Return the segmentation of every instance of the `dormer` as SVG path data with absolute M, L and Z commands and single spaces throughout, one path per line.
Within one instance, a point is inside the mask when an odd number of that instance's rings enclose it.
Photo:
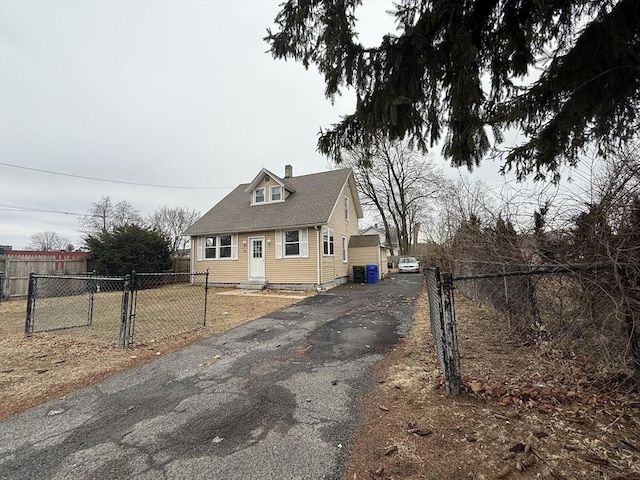
M 244 191 L 250 195 L 250 201 L 251 205 L 260 205 L 284 202 L 289 195 L 295 191 L 286 185 L 284 180 L 275 175 L 264 167 L 260 172 L 248 186 Z M 291 168 L 288 164 L 285 171 L 290 177 Z

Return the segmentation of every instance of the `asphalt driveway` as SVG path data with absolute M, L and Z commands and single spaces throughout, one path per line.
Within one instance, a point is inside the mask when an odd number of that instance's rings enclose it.
M 340 479 L 348 438 L 357 421 L 357 399 L 373 385 L 371 366 L 409 329 L 414 306 L 422 284 L 422 275 L 403 274 L 374 285 L 342 286 L 176 352 L 0 422 L 0 478 L 7 479 L 208 479 Z

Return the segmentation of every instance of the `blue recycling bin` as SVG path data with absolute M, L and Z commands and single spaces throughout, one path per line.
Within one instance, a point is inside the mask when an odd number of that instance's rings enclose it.
M 378 283 L 379 274 L 378 273 L 378 265 L 376 264 L 367 264 L 366 267 L 366 279 L 367 283 L 371 283 L 373 284 Z

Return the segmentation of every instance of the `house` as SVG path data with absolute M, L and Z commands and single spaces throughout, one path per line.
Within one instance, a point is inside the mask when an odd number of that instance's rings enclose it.
M 348 239 L 358 234 L 358 221 L 363 215 L 351 169 L 340 169 L 294 177 L 291 165 L 286 165 L 283 179 L 263 167 L 250 183 L 240 185 L 184 232 L 191 237 L 191 271 L 209 270 L 209 280 L 212 284 L 261 288 L 267 285 L 274 288 L 326 288 L 346 282 L 349 277 Z
M 390 234 L 390 245 L 386 240 L 386 236 L 385 229 L 378 226 L 378 224 L 374 224 L 374 225 L 364 229 L 359 232 L 360 235 L 378 235 L 380 239 L 381 244 L 385 250 L 388 257 L 400 254 L 399 253 L 399 245 L 397 231 L 392 228 Z

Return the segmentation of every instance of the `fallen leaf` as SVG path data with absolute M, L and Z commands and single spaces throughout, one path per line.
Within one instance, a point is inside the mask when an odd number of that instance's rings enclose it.
M 483 386 L 481 382 L 477 381 L 472 381 L 470 384 L 470 388 L 472 391 L 472 392 L 477 394 L 483 390 Z

